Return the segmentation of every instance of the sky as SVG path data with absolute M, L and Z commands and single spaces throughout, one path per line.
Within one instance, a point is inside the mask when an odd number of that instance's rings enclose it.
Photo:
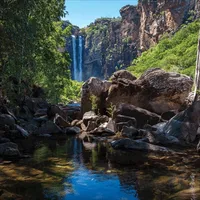
M 95 19 L 102 17 L 116 17 L 120 16 L 119 10 L 124 6 L 129 4 L 132 5 L 136 5 L 138 1 L 136 0 L 65 0 L 66 11 L 68 11 L 69 15 L 66 15 L 65 20 L 69 20 L 73 25 L 77 25 L 81 28 L 85 27 L 90 24 L 90 23 L 95 21 Z

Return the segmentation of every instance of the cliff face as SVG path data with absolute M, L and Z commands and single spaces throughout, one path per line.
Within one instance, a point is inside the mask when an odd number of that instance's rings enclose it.
M 181 24 L 188 20 L 191 21 L 200 16 L 200 0 L 139 0 L 138 5 L 136 6 L 127 5 L 120 10 L 121 18 L 114 19 L 106 18 L 99 19 L 82 30 L 81 34 L 85 35 L 85 45 L 83 69 L 84 69 L 84 80 L 92 76 L 96 76 L 102 78 L 108 78 L 114 71 L 128 67 L 131 63 L 133 59 L 158 42 L 161 37 L 166 33 L 174 33 L 179 28 Z

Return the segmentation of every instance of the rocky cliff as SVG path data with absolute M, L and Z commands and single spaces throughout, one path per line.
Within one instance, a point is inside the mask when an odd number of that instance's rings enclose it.
M 96 76 L 102 78 L 107 78 L 115 71 L 119 69 L 123 69 L 129 66 L 134 58 L 138 56 L 144 51 L 148 49 L 153 45 L 157 43 L 164 34 L 173 34 L 183 23 L 192 21 L 200 16 L 200 0 L 139 0 L 138 5 L 136 6 L 129 5 L 125 6 L 120 10 L 121 18 L 104 18 L 98 19 L 87 27 L 81 30 L 79 34 L 85 35 L 85 42 L 84 61 L 83 65 L 84 71 L 84 80 L 92 76 Z

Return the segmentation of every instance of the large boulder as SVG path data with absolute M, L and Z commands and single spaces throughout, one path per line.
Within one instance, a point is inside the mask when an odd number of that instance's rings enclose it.
M 192 79 L 187 76 L 172 72 L 165 72 L 164 70 L 156 68 L 157 69 L 151 69 L 147 71 L 138 79 L 133 81 L 126 79 L 119 79 L 116 81 L 114 81 L 109 89 L 107 100 L 107 108 L 111 105 L 117 105 L 121 103 L 126 103 L 134 105 L 148 110 L 160 114 L 173 110 L 177 110 L 181 108 L 189 94 L 191 90 L 193 83 Z
M 146 124 L 154 125 L 158 123 L 162 120 L 160 116 L 154 113 L 148 111 L 144 109 L 136 107 L 136 106 L 128 104 L 119 104 L 116 108 L 116 109 L 113 116 L 116 122 L 117 123 L 121 122 L 118 120 L 121 119 L 124 121 L 126 118 L 124 117 L 122 118 L 121 116 L 127 116 L 127 118 L 130 122 L 133 121 L 134 125 L 138 128 L 144 128 L 142 127 Z M 134 118 L 136 121 L 136 122 L 133 120 Z
M 172 136 L 177 138 L 183 143 L 190 143 L 194 142 L 197 137 L 198 131 L 198 129 L 200 125 L 200 101 L 196 101 L 187 109 L 179 113 L 175 116 L 158 131 L 161 132 L 162 132 L 169 136 Z
M 105 104 L 104 103 L 107 96 L 107 92 L 111 84 L 111 82 L 105 81 L 103 81 L 97 78 L 93 77 L 92 77 L 86 81 L 83 85 L 82 87 L 81 106 L 81 111 L 82 115 L 86 112 L 92 110 L 92 104 L 98 104 L 99 111 L 102 112 L 103 112 Z M 91 97 L 95 97 L 93 99 L 97 98 L 96 99 L 96 102 L 92 102 L 92 101 Z
M 117 81 L 119 79 L 126 79 L 132 81 L 136 80 L 137 78 L 128 71 L 126 70 L 121 70 L 117 71 L 112 75 L 110 79 L 112 80 L 110 81 Z

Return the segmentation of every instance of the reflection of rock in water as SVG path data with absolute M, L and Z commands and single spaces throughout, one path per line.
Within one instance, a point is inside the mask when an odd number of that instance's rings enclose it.
M 197 200 L 195 192 L 195 174 L 192 173 L 190 177 L 191 179 L 190 185 L 191 195 L 191 200 Z

